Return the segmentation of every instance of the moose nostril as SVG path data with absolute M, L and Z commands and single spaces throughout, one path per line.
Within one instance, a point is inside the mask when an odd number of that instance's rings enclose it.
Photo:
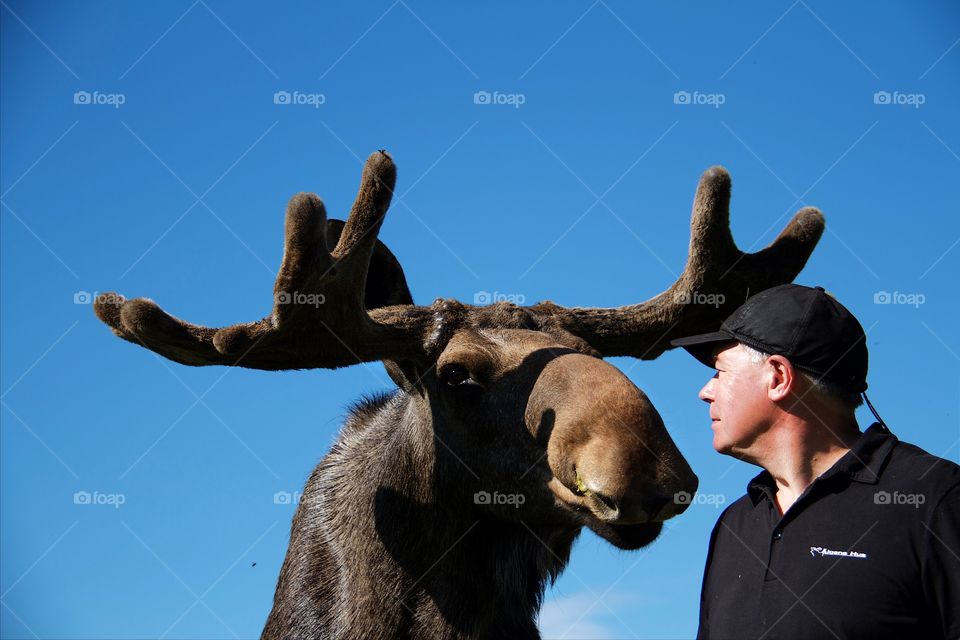
M 599 502 L 613 515 L 617 514 L 619 508 L 616 502 L 611 498 L 607 496 L 600 493 L 594 493 L 595 499 Z
M 592 491 L 586 496 L 591 506 L 591 511 L 603 521 L 611 522 L 615 522 L 621 519 L 623 514 L 617 502 L 610 497 L 601 493 Z

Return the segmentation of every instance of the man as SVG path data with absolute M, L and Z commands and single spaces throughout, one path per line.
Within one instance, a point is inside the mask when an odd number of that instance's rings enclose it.
M 764 468 L 748 485 L 747 494 L 726 508 L 712 531 L 701 596 L 699 638 L 960 638 L 960 466 L 898 440 L 880 420 L 861 434 L 854 415 L 866 386 L 867 350 L 863 328 L 853 315 L 822 289 L 789 284 L 762 291 L 732 313 L 717 332 L 673 341 L 717 372 L 698 394 L 708 404 L 715 450 Z

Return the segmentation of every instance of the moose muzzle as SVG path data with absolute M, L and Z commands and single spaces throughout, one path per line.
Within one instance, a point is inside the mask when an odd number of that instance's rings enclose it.
M 600 359 L 572 352 L 550 361 L 541 373 L 531 393 L 526 412 L 527 425 L 538 425 L 544 412 L 552 410 L 554 416 L 547 446 L 547 460 L 553 476 L 549 485 L 555 496 L 569 508 L 590 515 L 607 524 L 620 525 L 661 522 L 680 514 L 687 508 L 698 485 L 698 479 L 671 439 L 659 414 L 647 397 L 619 370 Z

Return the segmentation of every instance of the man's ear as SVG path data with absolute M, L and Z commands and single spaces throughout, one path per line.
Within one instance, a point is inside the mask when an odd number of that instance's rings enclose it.
M 780 355 L 771 355 L 766 359 L 767 373 L 767 391 L 770 401 L 779 402 L 785 400 L 795 389 L 797 381 L 797 372 L 787 358 Z

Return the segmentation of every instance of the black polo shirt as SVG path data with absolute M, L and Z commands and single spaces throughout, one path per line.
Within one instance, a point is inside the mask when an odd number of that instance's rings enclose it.
M 775 503 L 776 484 L 766 470 L 748 484 L 748 493 L 725 509 L 712 532 L 702 590 L 698 639 L 848 638 L 867 639 L 959 638 L 960 634 L 960 466 L 899 440 L 878 423 L 863 433 L 852 449 L 810 485 L 782 517 Z

